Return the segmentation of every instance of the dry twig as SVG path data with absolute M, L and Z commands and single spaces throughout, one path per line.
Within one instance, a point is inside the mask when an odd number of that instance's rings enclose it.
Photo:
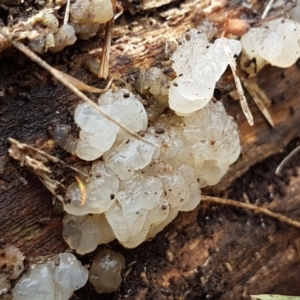
M 257 20 L 249 20 L 248 22 L 254 26 L 256 27 L 261 26 L 267 22 L 275 19 L 280 17 L 284 17 L 286 13 L 297 5 L 297 0 L 292 0 L 285 4 L 285 5 L 283 9 L 276 12 L 263 19 L 262 18 Z
M 256 213 L 260 213 L 275 219 L 283 223 L 285 223 L 300 229 L 300 222 L 293 219 L 271 211 L 265 208 L 250 204 L 236 201 L 229 199 L 225 199 L 214 197 L 202 195 L 201 197 L 201 201 L 215 203 L 232 206 L 245 209 L 254 211 Z

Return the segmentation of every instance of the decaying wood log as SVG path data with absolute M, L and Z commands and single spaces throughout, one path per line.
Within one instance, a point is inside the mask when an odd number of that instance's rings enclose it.
M 195 211 L 181 214 L 170 226 L 153 241 L 147 242 L 133 250 L 123 249 L 114 242 L 113 247 L 123 253 L 127 260 L 127 267 L 124 273 L 124 281 L 119 291 L 114 294 L 98 296 L 89 285 L 82 291 L 78 291 L 74 299 L 170 299 L 247 299 L 250 293 L 270 292 L 300 294 L 298 279 L 300 270 L 299 259 L 299 231 L 252 213 L 231 208 L 201 204 Z M 27 264 L 36 257 L 62 252 L 68 248 L 62 238 L 62 213 L 52 205 L 52 196 L 33 174 L 8 157 L 8 146 L 7 139 L 11 137 L 48 152 L 70 164 L 74 159 L 53 144 L 51 137 L 51 127 L 57 123 L 72 124 L 72 110 L 79 101 L 72 93 L 62 86 L 48 74 L 12 48 L 6 52 L 0 63 L 0 235 L 1 242 L 14 244 L 27 256 Z M 264 199 L 263 193 L 276 195 L 266 204 L 269 208 L 296 218 L 300 190 L 299 177 L 286 173 L 291 179 L 287 186 L 272 173 L 280 159 L 268 160 L 263 166 L 270 166 L 266 172 L 267 184 L 263 187 L 251 186 L 251 176 L 257 175 L 250 167 L 283 150 L 292 139 L 299 136 L 300 120 L 300 104 L 299 100 L 300 68 L 296 65 L 288 69 L 266 67 L 257 78 L 258 85 L 271 101 L 276 125 L 272 129 L 248 95 L 248 99 L 254 118 L 255 125 L 250 127 L 242 113 L 239 103 L 225 94 L 221 97 L 230 115 L 234 117 L 239 125 L 242 142 L 243 153 L 218 186 L 206 191 L 218 195 L 222 193 L 241 201 L 241 182 L 232 183 L 238 178 L 243 178 L 244 199 L 252 201 Z M 191 1 L 179 5 L 175 1 L 155 11 L 150 11 L 148 17 L 141 13 L 131 16 L 125 14 L 114 29 L 110 71 L 112 76 L 126 79 L 138 69 L 157 65 L 161 66 L 168 60 L 165 52 L 166 42 L 178 37 L 188 28 L 198 26 L 206 15 L 221 29 L 229 12 L 246 12 L 239 9 L 240 4 L 224 6 L 224 1 L 220 1 L 221 11 L 209 6 L 210 1 Z M 106 85 L 82 66 L 99 57 L 98 49 L 102 46 L 98 38 L 87 42 L 80 41 L 69 49 L 54 55 L 45 55 L 45 59 L 54 67 L 97 87 Z M 224 86 L 234 83 L 229 72 L 218 85 Z M 153 5 L 154 1 L 144 1 L 144 8 Z M 82 260 L 88 264 L 92 255 Z

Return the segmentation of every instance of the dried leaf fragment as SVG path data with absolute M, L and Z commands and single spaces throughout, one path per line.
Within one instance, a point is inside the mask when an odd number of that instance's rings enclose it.
M 247 90 L 253 99 L 257 106 L 271 126 L 273 127 L 275 126 L 274 115 L 272 110 L 271 109 L 271 102 L 267 97 L 264 92 L 260 89 L 257 83 L 255 78 L 243 78 L 242 81 L 244 86 Z
M 29 168 L 34 174 L 36 174 L 41 181 L 50 192 L 58 199 L 62 202 L 64 201 L 64 196 L 66 192 L 66 188 L 64 184 L 57 180 L 55 174 L 58 169 L 64 168 L 71 169 L 74 173 L 78 173 L 84 176 L 88 176 L 86 174 L 75 168 L 70 166 L 56 157 L 50 155 L 43 151 L 20 142 L 12 138 L 7 139 L 12 144 L 8 151 L 10 156 L 17 160 L 21 163 L 21 166 L 25 166 Z

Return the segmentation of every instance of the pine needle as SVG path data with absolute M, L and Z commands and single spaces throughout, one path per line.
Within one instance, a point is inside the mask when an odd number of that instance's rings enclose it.
M 116 0 L 111 0 L 114 16 L 111 20 L 108 21 L 106 25 L 105 30 L 104 44 L 102 49 L 101 62 L 98 74 L 98 78 L 102 78 L 106 79 L 108 77 L 109 73 L 109 65 L 110 53 L 112 37 L 112 34 L 115 17 L 116 9 Z
M 110 51 L 111 47 L 112 33 L 114 20 L 113 19 L 109 21 L 108 21 L 106 25 L 105 30 L 104 44 L 102 49 L 101 62 L 98 75 L 98 78 L 102 78 L 106 79 L 108 77 L 109 73 L 109 67 Z
M 261 18 L 262 20 L 266 17 L 274 2 L 274 0 L 269 0 L 269 1 L 263 13 Z
M 65 25 L 68 24 L 69 20 L 70 10 L 70 0 L 67 0 L 67 3 L 65 13 L 63 24 Z
M 243 90 L 241 82 L 236 72 L 236 63 L 228 44 L 226 38 L 222 38 L 221 37 L 224 50 L 229 60 L 229 64 L 231 68 L 232 72 L 234 78 L 237 91 L 238 94 L 240 99 L 240 103 L 244 114 L 248 122 L 251 126 L 254 124 L 253 117 L 246 100 Z

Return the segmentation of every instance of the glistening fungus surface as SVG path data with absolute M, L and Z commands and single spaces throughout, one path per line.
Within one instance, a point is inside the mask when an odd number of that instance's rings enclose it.
M 90 299 L 167 299 L 248 299 L 248 294 L 267 293 L 278 293 L 296 295 L 300 292 L 299 287 L 296 283 L 298 279 L 297 272 L 300 266 L 297 258 L 299 246 L 298 230 L 267 217 L 244 210 L 225 206 L 201 204 L 196 211 L 183 213 L 151 242 L 146 242 L 134 250 L 126 249 L 114 245 L 113 249 L 122 252 L 126 260 L 126 268 L 123 272 L 123 281 L 118 291 L 114 293 L 100 296 L 92 291 L 90 284 L 78 291 L 72 299 L 81 299 L 88 294 Z M 273 156 L 261 163 L 252 167 L 245 175 L 236 180 L 223 195 L 244 203 L 246 196 L 251 201 L 259 205 L 264 204 L 282 214 L 297 218 L 298 192 L 300 157 L 296 156 L 284 169 L 282 178 L 275 175 L 274 171 L 280 162 L 300 142 L 298 138 L 290 144 L 282 154 Z

